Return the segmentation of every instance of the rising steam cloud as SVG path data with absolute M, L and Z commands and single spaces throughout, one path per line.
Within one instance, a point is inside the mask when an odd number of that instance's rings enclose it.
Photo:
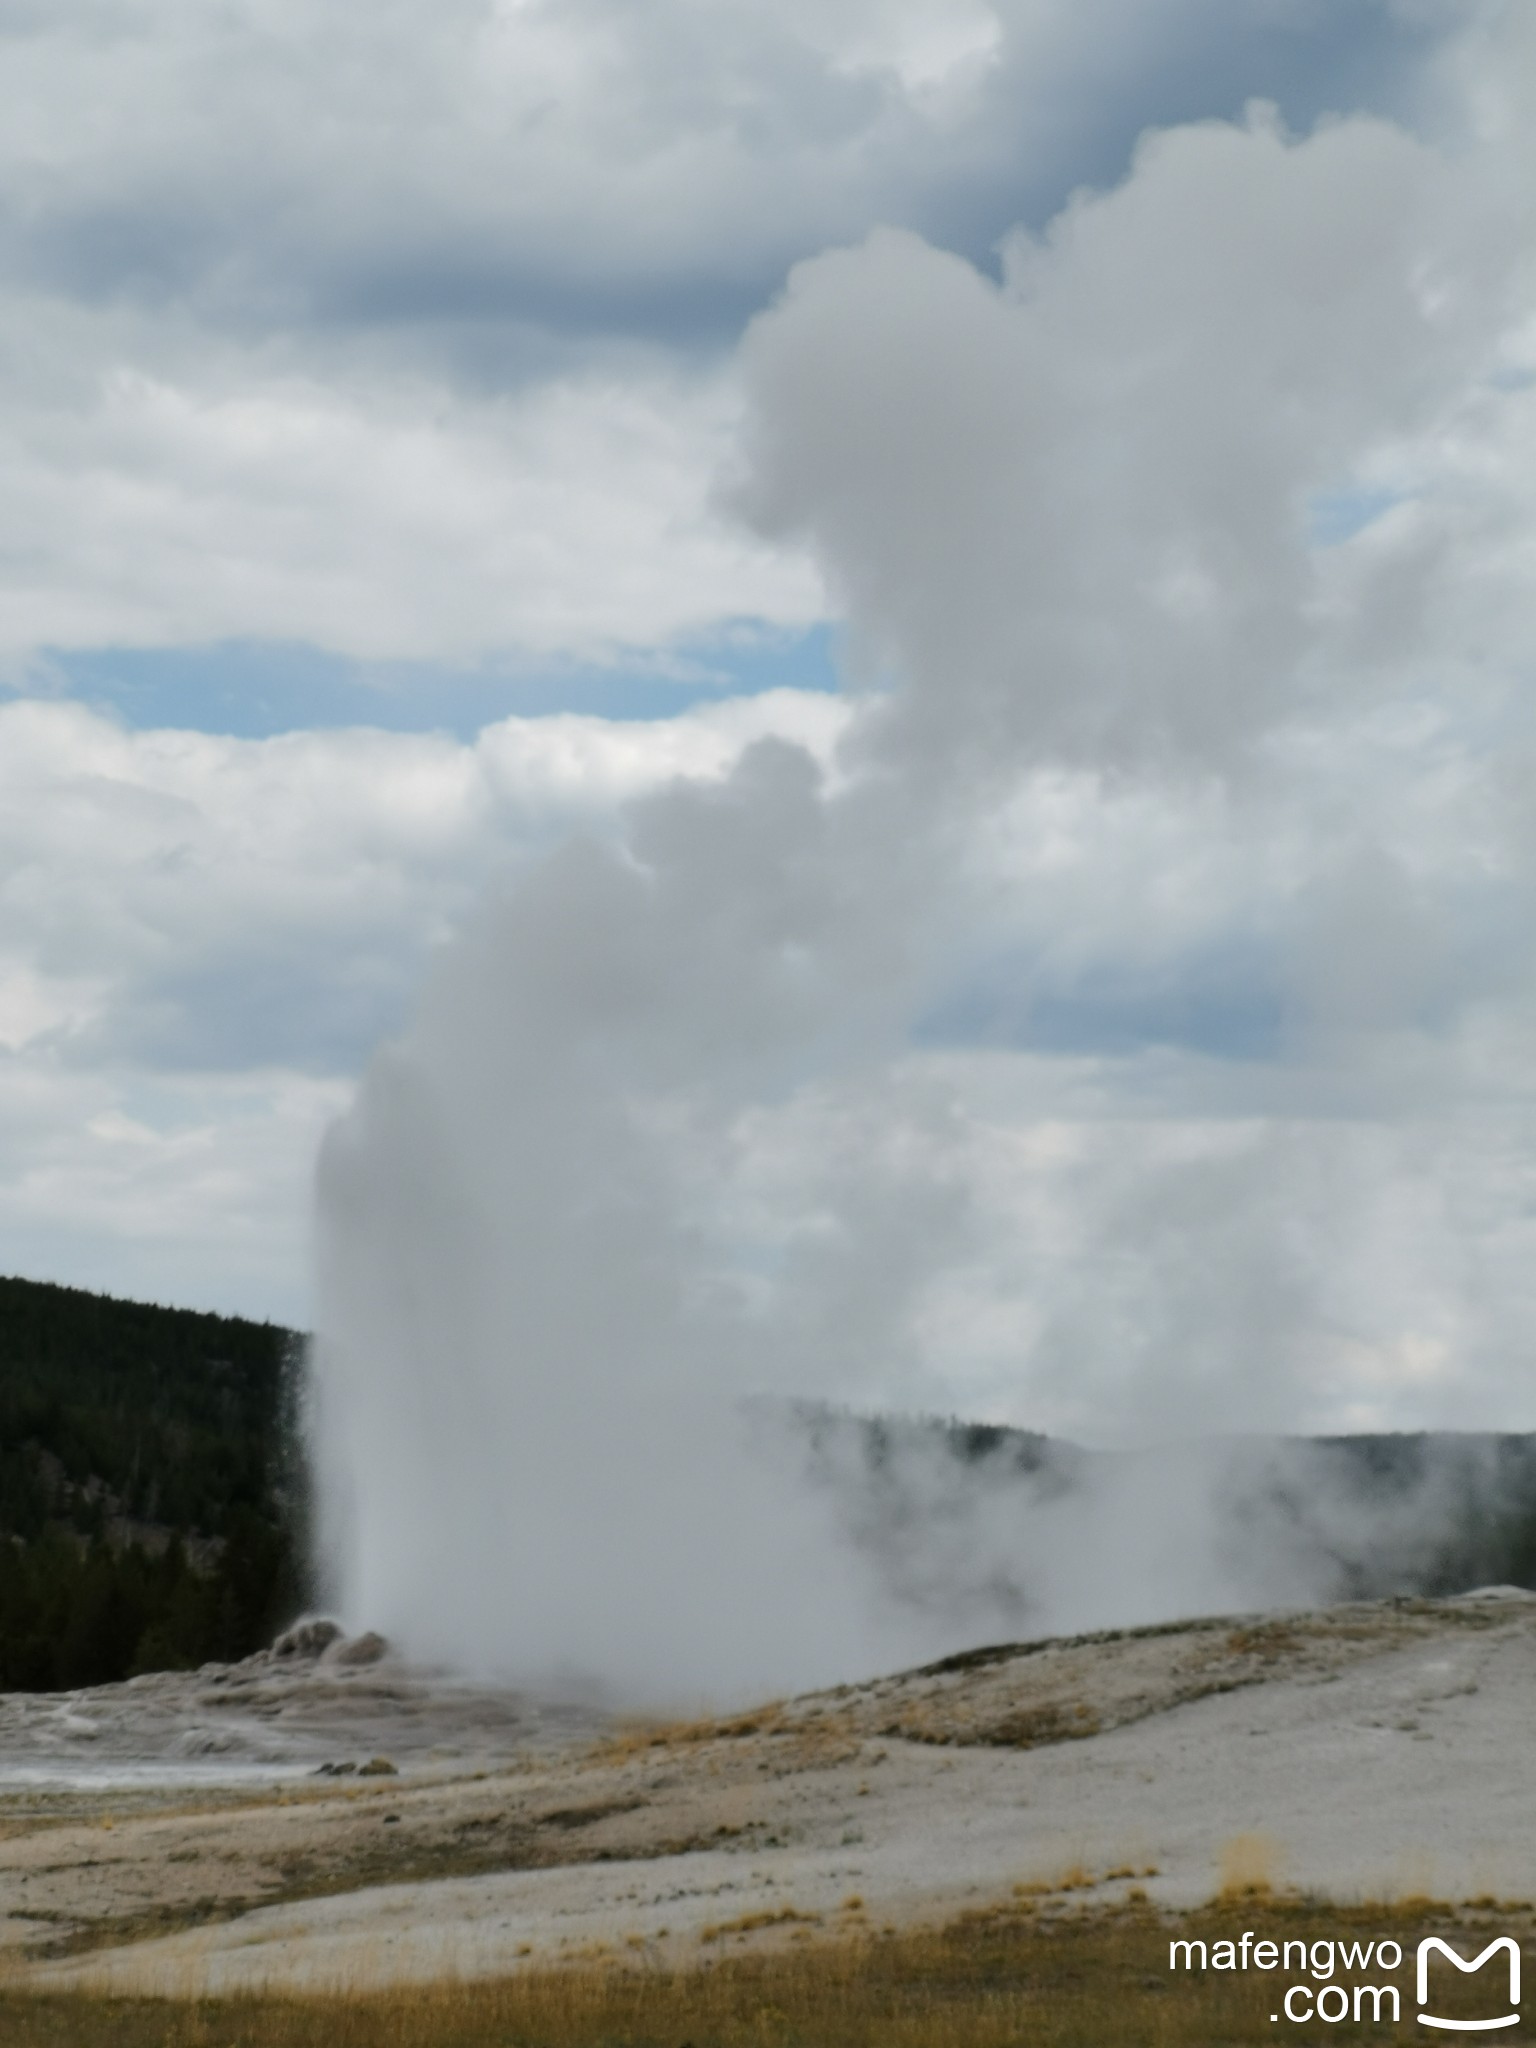
M 1318 1482 L 1306 1541 L 1231 1542 L 1232 1455 L 1194 1451 L 1095 1465 L 1093 1475 L 966 1476 L 919 1435 L 902 1454 L 901 1513 L 880 1527 L 866 1480 L 808 1460 L 794 1400 L 916 1410 L 968 1405 L 1103 1439 L 1466 1419 L 1512 1422 L 1500 1375 L 1533 1319 L 1528 1239 L 1486 1226 L 1525 1199 L 1528 1123 L 1459 1117 L 1468 1024 L 1445 991 L 1484 972 L 1455 935 L 1456 873 L 1417 859 L 1393 822 L 1445 763 L 1413 751 L 1414 721 L 1468 631 L 1468 560 L 1480 578 L 1476 633 L 1495 667 L 1515 649 L 1515 569 L 1488 537 L 1507 509 L 1474 460 L 1532 411 L 1518 377 L 1521 124 L 1485 93 L 1455 153 L 1362 118 L 1293 140 L 1264 112 L 1149 138 L 1124 185 L 1007 244 L 1000 283 L 904 233 L 805 263 L 742 346 L 749 417 L 728 498 L 762 532 L 810 546 L 848 618 L 852 708 L 834 757 L 758 740 L 717 780 L 678 783 L 506 883 L 442 952 L 408 1033 L 381 1052 L 322 1154 L 314 1433 L 325 1553 L 341 1605 L 428 1655 L 687 1700 L 842 1677 L 993 1635 L 1333 1592 L 1348 1506 Z M 1277 1035 L 1242 1068 L 1146 1019 L 1127 1083 L 1060 1043 L 1107 953 L 1153 1006 L 1261 940 Z M 1345 817 L 1332 776 L 1346 755 L 1385 796 Z M 1342 502 L 1361 532 L 1325 546 L 1315 520 Z M 1073 892 L 1121 867 L 1076 926 Z M 1517 74 L 1520 52 L 1492 48 L 1482 80 Z M 1499 850 L 1517 892 L 1528 855 Z

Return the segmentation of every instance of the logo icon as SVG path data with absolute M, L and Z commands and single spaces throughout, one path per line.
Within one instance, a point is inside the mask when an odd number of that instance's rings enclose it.
M 1458 1952 L 1438 1936 L 1428 1936 L 1418 1944 L 1416 1972 L 1420 2024 L 1433 2028 L 1458 2031 L 1486 2031 L 1518 2024 L 1519 2010 L 1488 2019 L 1462 2020 L 1437 2017 L 1427 2012 L 1429 1962 L 1431 1951 L 1438 1951 L 1462 1973 L 1473 1973 L 1498 1952 L 1507 1952 L 1509 1963 L 1509 2001 L 1517 2009 L 1520 2003 L 1521 1955 L 1518 1943 L 1510 1936 L 1498 1937 L 1471 1961 L 1465 1961 Z

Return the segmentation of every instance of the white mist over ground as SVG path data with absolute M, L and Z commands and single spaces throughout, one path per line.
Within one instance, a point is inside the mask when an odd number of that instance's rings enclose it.
M 863 1479 L 839 1490 L 749 1395 L 988 1413 L 1104 1439 L 1519 1419 L 1509 1373 L 1533 1334 L 1530 1101 L 1486 1113 L 1526 1057 L 1534 981 L 1526 938 L 1534 842 L 1497 755 L 1517 717 L 1505 685 L 1528 661 L 1529 483 L 1498 452 L 1535 441 L 1527 120 L 1505 95 L 1535 76 L 1531 16 L 1510 11 L 1468 34 L 1463 126 L 1445 149 L 1368 118 L 1290 138 L 1263 112 L 1150 137 L 1125 183 L 1007 245 L 1000 284 L 905 233 L 805 263 L 741 350 L 750 420 L 730 498 L 761 532 L 809 547 L 850 620 L 850 665 L 866 682 L 831 764 L 784 740 L 757 740 L 719 777 L 678 783 L 512 878 L 441 952 L 409 1032 L 380 1054 L 322 1155 L 314 1439 L 324 1553 L 344 1612 L 442 1659 L 688 1703 L 850 1676 L 991 1637 L 1326 1596 L 1371 1534 L 1351 1493 L 1297 1466 L 1306 1511 L 1255 1520 L 1230 1446 L 1095 1461 L 1074 1483 L 966 1478 L 921 1445 L 899 1452 L 905 1513 L 872 1533 Z M 1273 963 L 1271 1044 L 1236 1049 L 1159 1026 L 1111 1089 L 1099 1042 L 1063 1046 L 1062 968 L 1079 936 L 1085 960 L 1111 951 L 1143 1012 L 1258 946 Z M 1119 926 L 1040 940 L 1040 904 L 1066 901 L 1096 861 L 1120 866 Z M 1443 1492 L 1433 1474 L 1391 1514 L 1430 1530 Z M 1465 689 L 1472 720 L 1448 738 L 1444 693 Z

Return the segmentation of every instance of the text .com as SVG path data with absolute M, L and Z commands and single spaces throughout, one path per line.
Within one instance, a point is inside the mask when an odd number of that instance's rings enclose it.
M 1269 1939 L 1248 1930 L 1235 1940 L 1174 1939 L 1170 1943 L 1169 1970 L 1270 1973 L 1292 1980 L 1276 1991 L 1276 2008 L 1269 2017 L 1276 2023 L 1398 2022 L 1405 2017 L 1403 1988 L 1391 1981 L 1345 1983 L 1334 1981 L 1341 1970 L 1388 1980 L 1405 1967 L 1405 1950 L 1397 1940 Z M 1430 1935 L 1419 1942 L 1413 1956 L 1413 2018 L 1422 2026 L 1450 2033 L 1486 2033 L 1518 2024 L 1521 1992 L 1521 1949 L 1512 1937 L 1500 1936 L 1469 1958 L 1441 1937 Z M 1489 2010 L 1472 2017 L 1451 2018 L 1436 2010 L 1440 2000 L 1434 1986 L 1445 1983 L 1451 1970 L 1464 1979 L 1485 1972 L 1478 1989 Z

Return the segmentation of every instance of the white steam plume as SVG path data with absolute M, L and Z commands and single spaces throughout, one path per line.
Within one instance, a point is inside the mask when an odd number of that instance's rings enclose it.
M 1107 822 L 1147 800 L 1261 824 L 1297 916 L 1330 761 L 1390 699 L 1410 587 L 1417 681 L 1459 632 L 1469 448 L 1494 444 L 1481 404 L 1513 356 L 1526 306 L 1511 155 L 1524 131 L 1485 96 L 1457 155 L 1372 120 L 1344 120 L 1296 142 L 1264 114 L 1151 138 L 1120 190 L 1075 202 L 1044 237 L 1011 244 L 1001 286 L 905 234 L 804 264 L 743 346 L 753 420 L 732 498 L 765 532 L 806 540 L 846 605 L 868 694 L 829 780 L 800 747 L 762 740 L 721 780 L 681 783 L 632 807 L 614 843 L 576 842 L 505 888 L 443 953 L 408 1034 L 381 1054 L 322 1156 L 316 1447 L 327 1558 L 344 1608 L 429 1653 L 539 1676 L 588 1674 L 647 1697 L 699 1698 L 846 1675 L 1027 1626 L 1106 1622 L 1338 1590 L 1330 1488 L 1302 1539 L 1233 1544 L 1230 1453 L 1144 1458 L 1064 1492 L 1048 1480 L 960 1485 L 929 1449 L 903 1452 L 908 1518 L 872 1534 L 862 1482 L 829 1487 L 748 1394 L 935 1406 L 974 1343 L 1011 1353 L 1018 1420 L 1067 1372 L 1103 1394 L 1100 1419 L 1309 1427 L 1322 1399 L 1320 1372 L 1356 1343 L 1379 1376 L 1378 1331 L 1342 1323 L 1325 1219 L 1303 1258 L 1263 1160 L 1355 1086 L 1362 1029 L 1421 1097 L 1447 1094 L 1445 1071 L 1406 1061 L 1423 976 L 1389 977 L 1310 1028 L 1306 992 L 1331 982 L 1304 930 L 1289 952 L 1299 1057 L 1246 1126 L 1259 1168 L 1221 1167 L 1212 1236 L 1179 1238 L 1151 1167 L 1130 1198 L 1074 1189 L 1056 1141 L 1037 1142 L 1014 1226 L 1020 1268 L 1072 1261 L 1075 1326 L 975 1274 L 997 1218 L 976 1160 L 1005 1141 L 998 1066 L 1054 1093 L 1021 1120 L 1036 1132 L 1098 1117 L 1092 1077 L 1038 1083 L 1040 1062 L 939 1029 L 1050 868 L 1009 868 L 1020 802 L 1044 817 L 1067 789 Z M 1388 882 L 1405 934 L 1436 928 L 1403 862 L 1356 823 L 1320 832 L 1353 894 L 1322 879 L 1321 943 L 1347 954 Z M 1347 550 L 1308 539 L 1309 503 L 1386 479 L 1411 507 Z M 1480 618 L 1502 661 L 1518 650 L 1514 559 L 1486 550 Z M 1169 1260 L 1126 1285 L 1127 1217 L 1153 1217 Z M 1493 46 L 1479 80 L 1510 76 L 1523 51 Z M 1048 1180 L 1064 1201 L 1053 1221 L 1028 1204 Z M 1253 1316 L 1262 1382 L 1236 1351 Z M 1195 1187 L 1185 1145 L 1167 1186 Z M 1198 1321 L 1218 1301 L 1222 1355 Z M 1213 1243 L 1237 1278 L 1201 1270 Z M 1153 916 L 1157 877 L 1133 876 Z

